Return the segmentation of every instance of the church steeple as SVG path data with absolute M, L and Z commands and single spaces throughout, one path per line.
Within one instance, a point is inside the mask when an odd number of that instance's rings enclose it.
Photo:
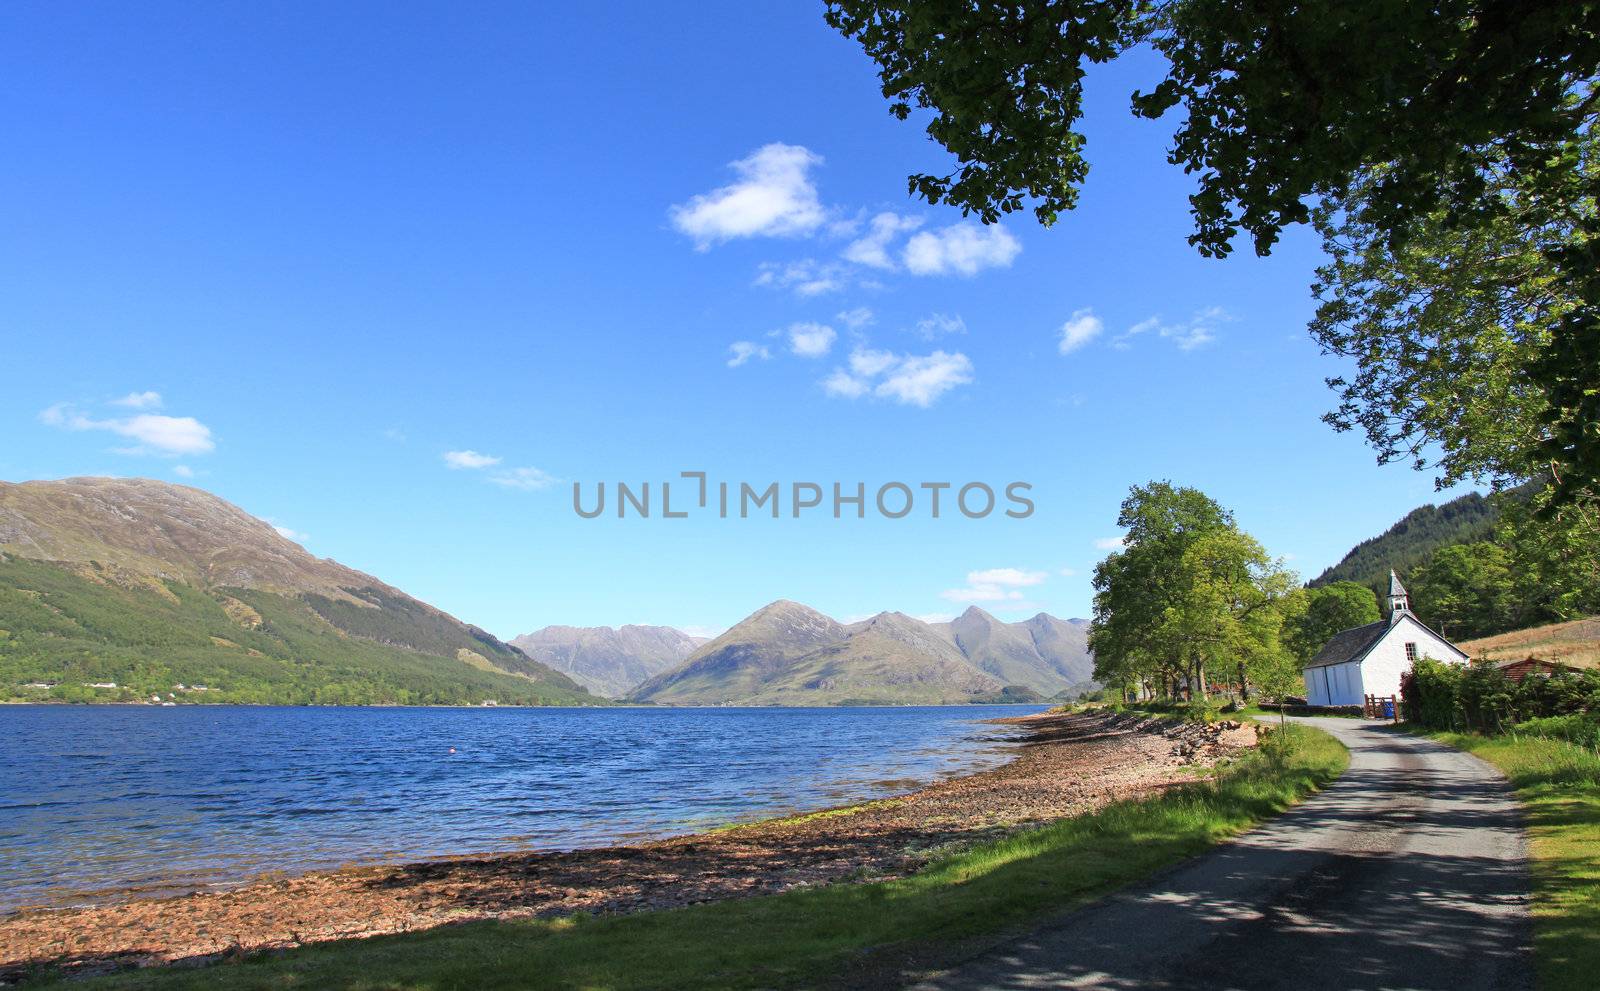
M 1391 568 L 1388 600 L 1389 604 L 1389 621 L 1391 626 L 1398 622 L 1401 615 L 1409 612 L 1409 597 L 1407 591 L 1401 583 L 1395 571 Z

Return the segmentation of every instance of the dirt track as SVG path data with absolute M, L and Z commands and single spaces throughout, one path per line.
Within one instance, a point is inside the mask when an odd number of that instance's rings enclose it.
M 1304 720 L 1338 737 L 1351 751 L 1351 767 L 1334 785 L 1290 811 L 1204 856 L 1096 902 L 919 986 L 914 991 L 1016 991 L 1039 988 L 1307 991 L 1402 988 L 1448 991 L 1525 991 L 1533 986 L 1530 880 L 1521 811 L 1507 781 L 1487 763 L 1443 745 L 1373 722 L 1336 718 Z M 1159 938 L 1130 939 L 1130 934 L 1159 934 Z

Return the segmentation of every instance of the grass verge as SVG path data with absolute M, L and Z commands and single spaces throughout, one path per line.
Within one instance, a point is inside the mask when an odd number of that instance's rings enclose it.
M 1335 779 L 1348 764 L 1348 753 L 1335 739 L 1314 729 L 1294 726 L 1270 734 L 1262 746 L 1206 779 L 941 858 L 914 876 L 886 882 L 846 884 L 630 916 L 466 923 L 410 934 L 324 944 L 200 968 L 168 968 L 107 976 L 74 987 L 149 989 L 348 989 L 352 991 L 444 991 L 448 989 L 738 989 L 810 987 L 841 982 L 887 984 L 942 964 L 1013 929 L 1108 892 L 1194 854 L 1280 811 Z
M 1535 961 L 1541 991 L 1586 991 L 1593 988 L 1600 969 L 1600 843 L 1600 754 L 1567 741 L 1518 735 L 1489 737 L 1452 733 L 1434 733 L 1435 738 L 1488 760 L 1506 774 L 1526 809 L 1530 835 L 1534 887 Z

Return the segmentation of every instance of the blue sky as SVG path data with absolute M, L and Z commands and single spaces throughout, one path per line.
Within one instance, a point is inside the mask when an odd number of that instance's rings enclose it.
M 367 571 L 506 638 L 548 624 L 664 623 L 712 631 L 781 596 L 850 618 L 889 608 L 931 617 L 979 603 L 1005 617 L 1088 614 L 1090 576 L 1129 484 L 1162 478 L 1200 487 L 1236 512 L 1241 524 L 1308 577 L 1434 494 L 1430 475 L 1376 463 L 1357 435 L 1336 435 L 1317 419 L 1333 402 L 1322 379 L 1341 370 L 1305 334 L 1316 240 L 1293 230 L 1271 258 L 1201 259 L 1187 244 L 1189 179 L 1162 157 L 1172 126 L 1131 117 L 1128 93 L 1159 78 L 1155 60 L 1135 55 L 1088 77 L 1090 178 L 1080 208 L 1046 231 L 1023 215 L 987 231 L 906 196 L 905 175 L 951 165 L 916 125 L 890 118 L 866 57 L 824 25 L 817 4 L 579 5 L 553 13 L 525 5 L 253 4 L 7 4 L 0 11 L 0 50 L 10 82 L 0 97 L 0 352 L 8 371 L 0 402 L 0 479 L 141 475 L 202 486 L 295 533 L 310 550 Z M 571 508 L 571 483 L 661 482 L 689 469 L 737 483 L 1031 482 L 1032 517 L 724 519 L 580 519 Z

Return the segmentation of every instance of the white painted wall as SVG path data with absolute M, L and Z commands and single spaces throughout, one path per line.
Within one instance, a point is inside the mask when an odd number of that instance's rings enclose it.
M 1363 678 L 1359 663 L 1353 662 L 1307 669 L 1304 674 L 1308 704 L 1320 706 L 1359 705 L 1363 700 Z
M 1446 641 L 1432 633 L 1407 612 L 1362 661 L 1363 679 L 1367 685 L 1366 694 L 1399 696 L 1401 676 L 1412 667 L 1405 650 L 1405 643 L 1415 643 L 1418 657 L 1428 657 L 1446 663 L 1464 664 L 1467 660 L 1460 652 Z

